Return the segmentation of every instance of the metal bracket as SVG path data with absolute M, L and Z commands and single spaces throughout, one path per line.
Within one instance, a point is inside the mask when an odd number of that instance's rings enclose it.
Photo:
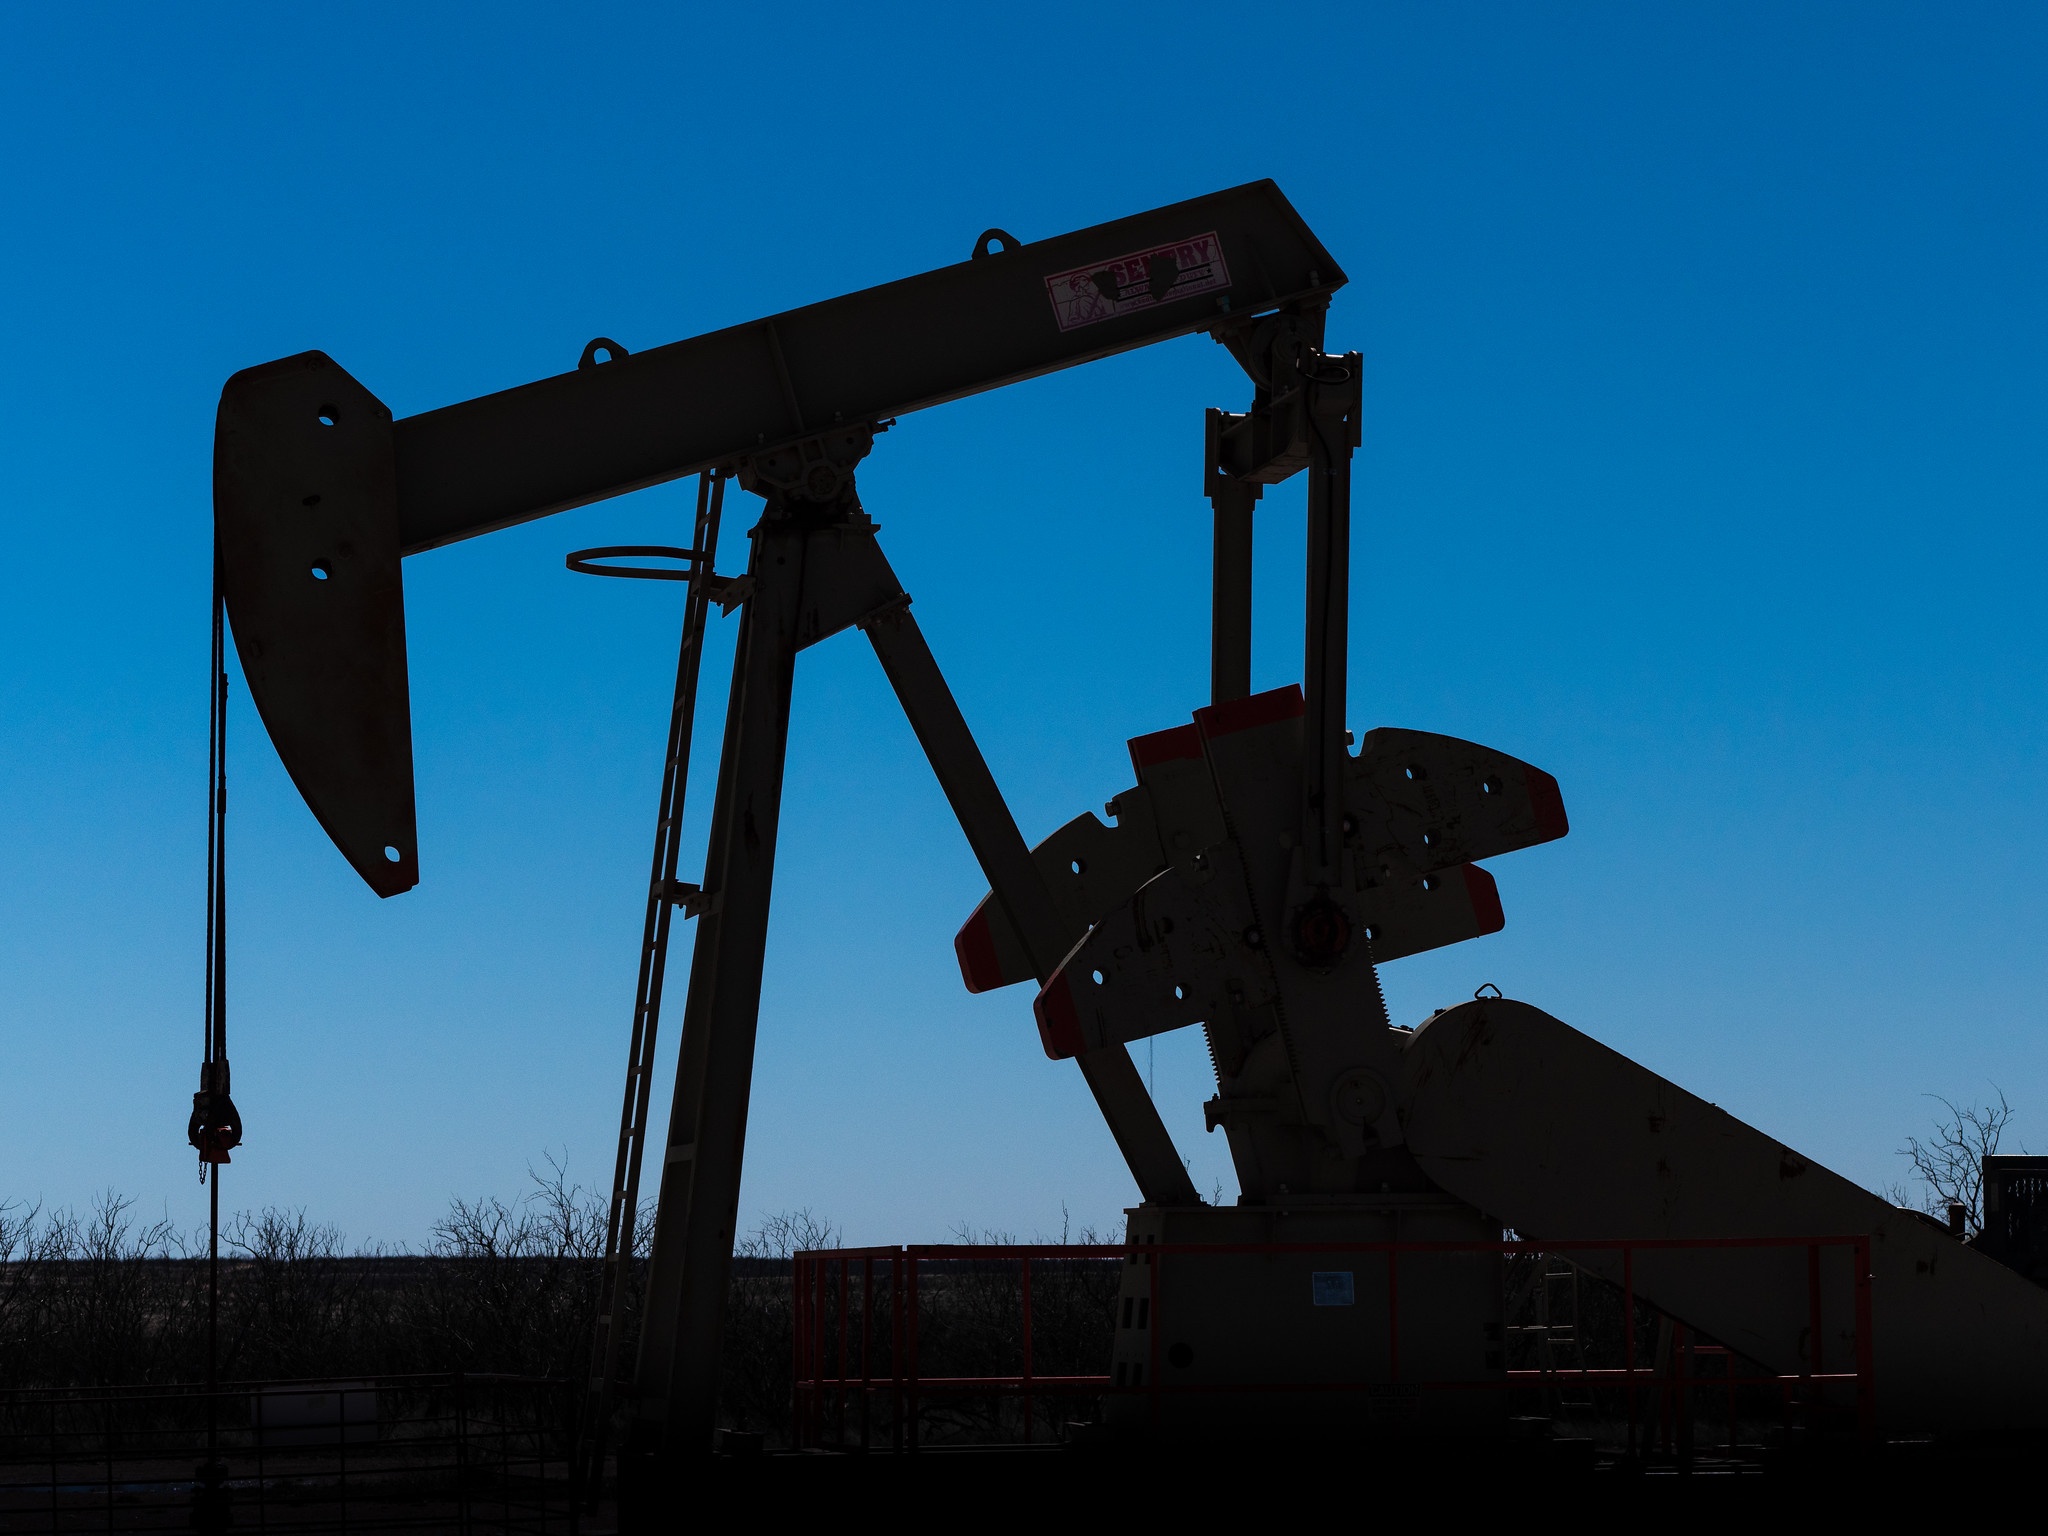
M 852 621 L 851 627 L 865 631 L 891 613 L 908 609 L 912 600 L 908 592 L 901 592 L 864 613 Z
M 750 456 L 740 462 L 739 477 L 742 488 L 776 502 L 775 492 L 790 501 L 824 505 L 853 495 L 854 470 L 870 451 L 874 436 L 884 428 L 873 423 L 843 426 Z
M 659 879 L 654 882 L 653 893 L 656 898 L 681 908 L 686 919 L 714 914 L 720 909 L 721 903 L 717 892 L 706 893 L 698 884 L 674 879 Z
M 755 578 L 750 573 L 731 577 L 707 576 L 703 578 L 702 588 L 707 598 L 719 606 L 722 614 L 728 616 L 751 596 L 755 588 Z

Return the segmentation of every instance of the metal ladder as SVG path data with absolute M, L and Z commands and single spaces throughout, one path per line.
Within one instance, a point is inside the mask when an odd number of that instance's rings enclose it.
M 653 852 L 607 1232 L 607 1241 L 582 1418 L 580 1457 L 586 1503 L 594 1509 L 601 1494 L 610 1418 L 617 1386 L 625 1307 L 630 1293 L 641 1173 L 671 924 L 676 906 L 695 916 L 702 895 L 697 887 L 676 879 L 703 643 L 709 608 L 729 584 L 712 575 L 727 472 L 715 469 L 700 475 L 692 542 L 688 550 L 625 549 L 584 552 L 661 554 L 686 561 L 683 572 L 592 566 L 572 556 L 571 567 L 588 573 L 686 579 L 688 587 Z
M 1536 1278 L 1536 1338 L 1538 1363 L 1550 1386 L 1554 1415 L 1560 1422 L 1588 1424 L 1598 1411 L 1582 1374 L 1574 1387 L 1570 1376 L 1587 1368 L 1582 1327 L 1582 1272 L 1569 1262 L 1547 1254 L 1542 1257 L 1543 1269 Z M 1570 1300 L 1570 1321 L 1559 1321 L 1554 1317 L 1553 1291 L 1562 1282 L 1567 1283 Z

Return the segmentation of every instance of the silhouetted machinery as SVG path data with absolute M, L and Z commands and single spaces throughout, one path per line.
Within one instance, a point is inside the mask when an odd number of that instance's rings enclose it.
M 698 921 L 660 1188 L 622 1479 L 656 1490 L 661 1469 L 709 1447 L 752 1066 L 795 655 L 855 628 L 872 644 L 992 888 L 955 941 L 971 991 L 1029 982 L 1046 1054 L 1079 1066 L 1140 1189 L 1131 1243 L 1297 1245 L 1255 1258 L 1224 1252 L 1176 1280 L 1173 1347 L 1161 1353 L 1136 1306 L 1122 1308 L 1116 1379 L 1166 1369 L 1218 1390 L 1171 1397 L 1167 1431 L 1311 1430 L 1348 1422 L 1343 1393 L 1233 1394 L 1234 1383 L 1393 1382 L 1392 1345 L 1371 1304 L 1389 1277 L 1315 1270 L 1316 1243 L 1442 1243 L 1403 1279 L 1402 1369 L 1479 1388 L 1502 1380 L 1500 1235 L 1648 1243 L 1629 1260 L 1604 1247 L 1574 1255 L 1731 1348 L 1786 1374 L 1867 1355 L 1878 1423 L 1951 1432 L 2048 1420 L 2048 1298 L 2025 1279 L 1523 1002 L 1477 998 L 1408 1030 L 1388 1021 L 1375 965 L 1500 929 L 1503 908 L 1481 860 L 1566 834 L 1557 782 L 1504 752 L 1415 730 L 1345 730 L 1351 454 L 1359 439 L 1360 358 L 1324 350 L 1324 313 L 1345 275 L 1272 183 L 1260 182 L 1034 244 L 991 230 L 960 265 L 634 355 L 600 338 L 571 373 L 401 420 L 321 352 L 239 372 L 224 389 L 217 432 L 216 510 L 233 632 L 257 708 L 307 804 L 368 885 L 388 897 L 418 881 L 401 572 L 402 556 L 692 473 L 701 474 L 695 544 L 674 554 L 690 595 L 622 1126 L 607 1288 L 591 1383 L 599 1423 L 621 1369 L 615 1332 L 640 1164 L 667 926 L 675 909 Z M 1192 721 L 1130 742 L 1135 786 L 1027 848 L 924 641 L 854 487 L 877 433 L 915 409 L 1196 331 L 1227 346 L 1254 384 L 1245 413 L 1208 412 L 1205 483 L 1214 518 L 1212 692 Z M 1263 487 L 1307 475 L 1307 612 L 1302 686 L 1250 694 L 1251 528 Z M 1188 1026 L 1205 1033 L 1218 1079 L 1207 1122 L 1227 1135 L 1242 1194 L 1231 1208 L 1202 1202 L 1125 1047 Z M 712 601 L 742 611 L 703 880 L 676 878 L 675 847 L 703 617 Z M 1403 1406 L 1410 1428 L 1499 1433 L 1502 1393 L 1441 1392 Z M 712 571 L 726 479 L 765 501 L 743 576 Z M 1757 1245 L 1819 1236 L 1866 1238 L 1863 1248 Z

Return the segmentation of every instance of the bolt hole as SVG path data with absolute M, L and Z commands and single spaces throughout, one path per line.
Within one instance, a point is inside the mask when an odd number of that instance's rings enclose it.
M 1095 985 L 1100 986 L 1105 984 L 1105 975 L 1100 969 L 1091 971 L 1091 978 Z
M 327 561 L 322 560 L 313 562 L 309 569 L 309 573 L 314 581 L 325 582 L 331 578 L 331 567 Z
M 333 427 L 336 423 L 338 414 L 335 407 L 331 405 L 323 405 L 317 415 L 318 424 L 324 427 Z
M 383 854 L 388 863 L 399 863 L 402 859 L 402 854 L 396 846 L 386 845 L 383 850 Z

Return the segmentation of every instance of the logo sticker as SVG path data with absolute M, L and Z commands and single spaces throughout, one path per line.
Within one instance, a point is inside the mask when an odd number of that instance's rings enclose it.
M 1217 234 L 1212 232 L 1046 277 L 1046 285 L 1061 331 L 1101 322 L 1138 310 L 1231 286 Z

